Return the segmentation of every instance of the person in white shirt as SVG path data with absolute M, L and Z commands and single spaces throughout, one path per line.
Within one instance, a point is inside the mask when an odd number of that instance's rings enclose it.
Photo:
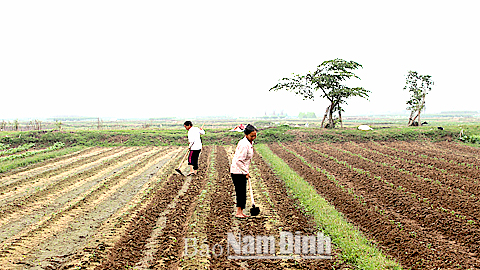
M 205 131 L 201 128 L 193 127 L 193 125 L 191 121 L 185 121 L 184 126 L 187 131 L 188 129 L 188 134 L 189 146 L 190 152 L 188 158 L 188 164 L 190 167 L 190 173 L 186 176 L 194 175 L 197 173 L 198 167 L 198 159 L 202 148 L 202 144 L 200 136 L 205 134 Z

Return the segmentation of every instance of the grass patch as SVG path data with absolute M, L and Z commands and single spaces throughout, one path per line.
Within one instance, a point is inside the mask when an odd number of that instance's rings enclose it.
M 357 141 L 390 141 L 399 140 L 404 141 L 427 140 L 434 141 L 455 140 L 461 143 L 460 136 L 461 131 L 473 138 L 477 138 L 480 133 L 480 124 L 463 124 L 443 126 L 444 130 L 440 130 L 435 126 L 408 127 L 392 126 L 373 126 L 374 130 L 368 131 L 361 131 L 354 127 L 331 129 L 280 126 L 269 128 L 260 127 L 256 143 L 265 143 L 293 141 L 314 142 L 325 141 L 334 142 Z M 67 146 L 147 146 L 188 145 L 187 132 L 183 127 L 174 129 L 143 129 L 121 130 L 83 130 L 61 131 L 53 130 L 31 131 L 16 131 L 0 132 L 0 150 L 6 146 L 15 147 L 33 142 L 38 147 L 47 147 L 57 142 L 63 142 Z M 210 129 L 206 128 L 206 134 L 201 136 L 204 145 L 235 145 L 245 135 L 241 132 L 233 132 L 223 128 Z M 478 143 L 470 143 L 467 145 L 480 146 Z
M 342 251 L 341 258 L 347 262 L 356 266 L 360 269 L 402 269 L 400 265 L 384 255 L 367 239 L 351 224 L 347 222 L 341 214 L 322 197 L 318 195 L 314 187 L 307 182 L 294 171 L 281 159 L 277 156 L 264 144 L 256 144 L 256 149 L 272 168 L 279 177 L 285 181 L 287 187 L 292 190 L 295 196 L 313 217 L 318 227 L 322 229 L 324 233 L 332 238 L 332 242 L 336 244 Z
M 133 130 L 80 130 L 65 132 L 61 132 L 53 130 L 45 131 L 30 131 L 8 132 L 0 133 L 0 143 L 3 149 L 7 146 L 14 147 L 26 144 L 33 143 L 39 147 L 47 147 L 57 142 L 63 142 L 67 146 L 104 146 L 108 147 L 121 146 L 149 146 L 188 145 L 187 132 L 184 128 L 180 129 L 169 129 L 151 130 L 147 129 Z M 206 130 L 206 134 L 201 136 L 204 145 L 235 145 L 245 136 L 243 132 L 232 132 L 226 129 L 214 129 L 210 130 Z M 288 134 L 289 128 L 281 127 L 276 128 L 271 128 L 259 131 L 259 136 L 257 142 L 262 143 L 281 141 L 291 141 L 295 139 L 295 135 Z
M 456 128 L 447 127 L 443 130 L 431 127 L 389 127 L 387 128 L 380 128 L 368 131 L 364 131 L 354 128 L 332 129 L 299 128 L 298 130 L 288 131 L 292 134 L 299 133 L 303 133 L 300 139 L 307 142 L 340 142 L 357 141 L 361 142 L 370 141 L 404 141 L 427 140 L 433 141 L 456 140 L 459 138 Z

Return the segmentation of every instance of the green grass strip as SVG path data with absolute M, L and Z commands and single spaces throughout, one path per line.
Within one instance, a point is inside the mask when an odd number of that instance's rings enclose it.
M 27 150 L 35 146 L 35 143 L 27 143 L 15 148 L 13 148 L 7 149 L 3 151 L 0 151 L 0 156 L 8 155 L 12 154 L 26 150 Z M 3 146 L 0 146 L 0 150 L 2 147 Z
M 0 162 L 0 173 L 12 170 L 16 168 L 44 161 L 45 160 L 61 156 L 75 152 L 80 151 L 86 147 L 80 146 L 75 146 L 73 147 L 69 147 L 49 152 L 47 152 L 28 157 L 7 161 Z
M 287 187 L 292 190 L 295 196 L 313 217 L 316 223 L 323 231 L 327 235 L 331 237 L 333 243 L 342 250 L 341 256 L 344 261 L 356 266 L 360 269 L 402 269 L 399 264 L 383 255 L 380 250 L 376 248 L 372 242 L 365 238 L 362 233 L 351 224 L 347 222 L 341 213 L 340 213 L 322 197 L 316 192 L 315 188 L 302 178 L 281 159 L 272 152 L 266 144 L 257 144 L 255 148 L 268 163 L 278 176 L 285 181 Z

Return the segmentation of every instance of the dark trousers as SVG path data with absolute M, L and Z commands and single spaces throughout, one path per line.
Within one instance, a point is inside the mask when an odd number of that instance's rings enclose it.
M 198 170 L 198 163 L 199 155 L 201 151 L 202 150 L 190 150 L 188 161 L 188 165 L 193 165 L 193 169 L 196 170 Z
M 240 209 L 245 209 L 246 201 L 246 192 L 247 180 L 246 175 L 242 174 L 235 174 L 231 174 L 235 189 L 237 202 L 236 206 L 242 208 Z

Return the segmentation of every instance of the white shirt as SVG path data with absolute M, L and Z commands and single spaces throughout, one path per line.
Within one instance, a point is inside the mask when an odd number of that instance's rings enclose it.
M 191 150 L 201 150 L 202 148 L 202 143 L 200 137 L 200 135 L 204 135 L 205 133 L 205 131 L 200 129 L 197 127 L 191 127 L 188 131 L 188 135 L 189 145 L 191 145 Z
M 245 174 L 243 175 L 249 174 L 249 166 L 254 153 L 253 146 L 253 141 L 252 143 L 245 137 L 241 140 L 240 140 L 236 148 L 235 152 L 230 169 L 230 172 L 234 174 Z

